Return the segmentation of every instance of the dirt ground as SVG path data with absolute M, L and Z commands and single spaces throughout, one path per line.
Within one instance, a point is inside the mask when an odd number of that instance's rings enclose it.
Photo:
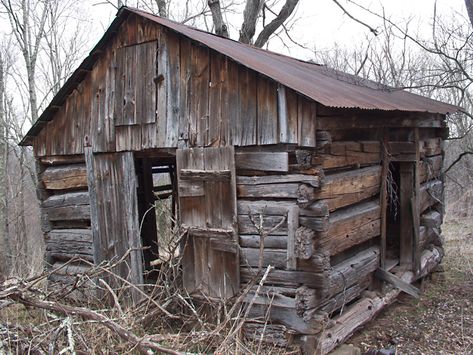
M 359 331 L 347 342 L 361 349 L 363 354 L 371 349 L 391 349 L 398 354 L 473 354 L 473 220 L 449 220 L 444 223 L 443 227 L 446 255 L 443 261 L 444 272 L 435 274 L 429 279 L 424 280 L 420 286 L 423 292 L 421 299 L 415 299 L 405 294 L 401 295 L 396 302 L 386 309 L 371 323 Z

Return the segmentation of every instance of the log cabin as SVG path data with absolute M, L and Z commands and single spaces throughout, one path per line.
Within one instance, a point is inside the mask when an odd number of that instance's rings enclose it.
M 458 110 L 455 106 L 385 86 L 315 64 L 280 55 L 182 25 L 133 8 L 122 7 L 100 41 L 70 77 L 19 144 L 32 147 L 37 164 L 38 186 L 48 266 L 68 266 L 50 277 L 50 284 L 70 283 L 70 276 L 88 269 L 82 260 L 95 264 L 124 257 L 126 262 L 117 266 L 114 272 L 135 285 L 151 282 L 144 277 L 159 253 L 160 222 L 155 213 L 145 213 L 165 199 L 186 240 L 181 247 L 183 284 L 190 295 L 227 300 L 238 294 L 252 280 L 272 265 L 262 287 L 249 290 L 250 319 L 268 319 L 269 325 L 248 321 L 245 332 L 249 338 L 261 335 L 278 345 L 299 344 L 305 353 L 328 353 L 397 297 L 401 290 L 415 295 L 418 290 L 410 284 L 432 272 L 443 257 L 441 230 L 443 211 L 443 141 L 449 135 L 445 116 Z

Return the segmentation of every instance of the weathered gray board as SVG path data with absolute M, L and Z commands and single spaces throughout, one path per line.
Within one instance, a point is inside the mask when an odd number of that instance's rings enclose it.
M 225 298 L 233 296 L 239 290 L 239 261 L 236 225 L 236 193 L 234 147 L 212 148 L 178 149 L 176 154 L 180 218 L 182 225 L 187 231 L 188 237 L 184 247 L 183 262 L 183 273 L 184 285 L 190 294 L 201 292 L 211 297 Z
M 100 154 L 93 154 L 91 148 L 86 148 L 86 161 L 91 210 L 91 225 L 94 247 L 94 261 L 96 265 L 106 260 L 115 262 L 127 254 L 123 261 L 113 269 L 117 275 L 135 285 L 141 285 L 143 281 L 142 262 L 141 257 L 136 186 L 136 180 L 133 153 L 129 152 Z M 115 286 L 120 286 L 120 280 L 110 277 L 109 281 Z M 138 293 L 132 290 L 131 294 L 135 301 Z

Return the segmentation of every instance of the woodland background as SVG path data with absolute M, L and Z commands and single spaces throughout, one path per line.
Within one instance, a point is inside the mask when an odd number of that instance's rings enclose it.
M 403 88 L 430 97 L 461 106 L 462 112 L 449 116 L 450 138 L 447 142 L 445 172 L 447 178 L 446 205 L 449 218 L 468 218 L 472 216 L 473 192 L 473 131 L 472 90 L 473 78 L 473 1 L 465 0 L 461 11 L 438 12 L 436 0 L 425 10 L 429 15 L 429 28 L 418 29 L 414 18 L 394 19 L 379 6 L 374 9 L 368 0 L 331 0 L 329 5 L 341 11 L 347 20 L 363 28 L 364 36 L 350 46 L 334 43 L 329 50 L 318 51 L 318 43 L 302 43 L 293 35 L 298 26 L 303 23 L 304 14 L 300 11 L 302 0 L 152 0 L 79 2 L 72 0 L 0 0 L 0 257 L 0 278 L 13 275 L 26 277 L 42 271 L 43 242 L 40 227 L 38 203 L 35 192 L 35 169 L 31 149 L 16 145 L 24 134 L 94 44 L 90 31 L 104 31 L 90 21 L 90 12 L 118 9 L 122 5 L 134 6 L 194 26 L 264 48 L 279 48 L 286 53 L 297 48 L 304 49 L 305 59 L 398 88 Z

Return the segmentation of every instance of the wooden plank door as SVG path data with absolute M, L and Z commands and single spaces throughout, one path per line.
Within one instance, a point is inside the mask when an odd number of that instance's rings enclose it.
M 137 187 L 133 153 L 129 152 L 98 154 L 93 154 L 91 148 L 87 147 L 85 152 L 91 208 L 91 223 L 94 246 L 94 261 L 96 265 L 104 261 L 118 262 L 121 258 L 125 259 L 112 270 L 117 274 L 117 278 L 109 277 L 109 281 L 113 287 L 123 285 L 122 278 L 135 285 L 141 285 L 143 281 L 141 246 L 139 230 L 137 195 Z M 135 302 L 140 295 L 133 288 L 130 294 Z
M 196 294 L 201 292 L 207 296 L 225 299 L 234 295 L 239 290 L 239 259 L 237 239 L 236 220 L 237 215 L 236 204 L 236 190 L 234 152 L 233 147 L 224 147 L 216 148 L 204 148 L 178 149 L 176 153 L 180 220 L 182 226 L 187 232 L 187 238 L 183 252 L 183 282 L 188 292 Z

